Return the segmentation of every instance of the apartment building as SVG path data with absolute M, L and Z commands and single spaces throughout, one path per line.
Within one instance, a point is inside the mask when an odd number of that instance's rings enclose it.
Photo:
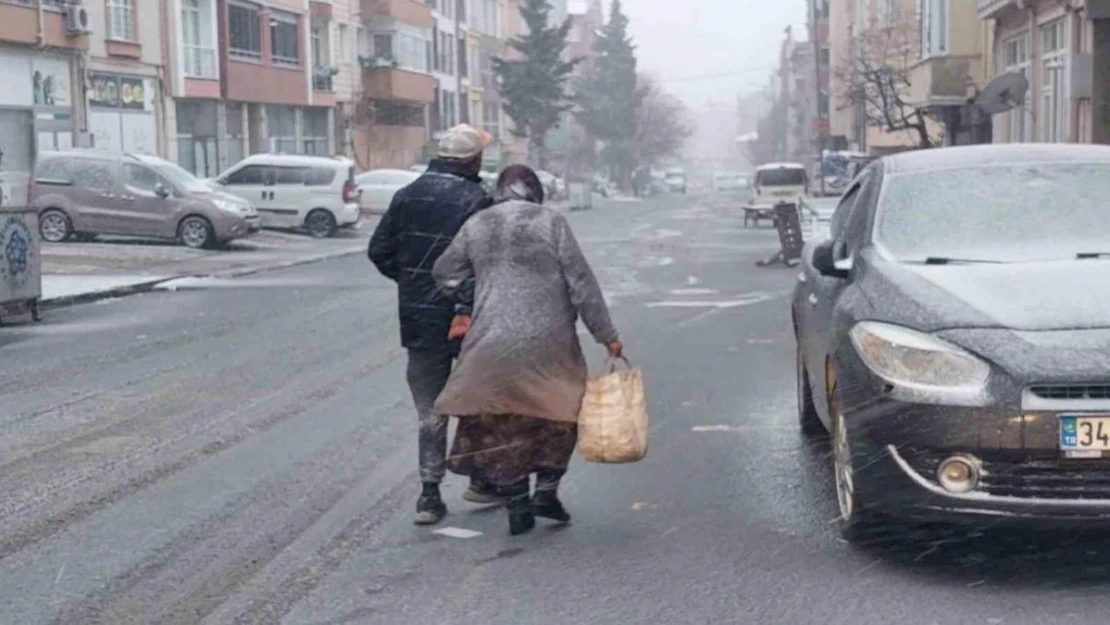
M 506 6 L 503 0 L 471 0 L 471 8 L 468 21 L 468 43 L 471 61 L 468 65 L 469 87 L 471 96 L 470 109 L 471 123 L 480 127 L 491 134 L 493 141 L 484 153 L 485 165 L 490 168 L 500 168 L 507 164 L 504 159 L 505 153 L 503 149 L 502 105 L 495 74 L 493 70 L 493 59 L 499 55 L 504 35 L 504 11 Z
M 503 39 L 499 47 L 500 56 L 509 59 L 517 58 L 518 53 L 506 44 L 509 40 L 527 33 L 527 27 L 520 13 L 520 0 L 504 0 L 502 5 L 503 11 L 503 20 L 502 25 Z M 526 163 L 528 156 L 528 140 L 511 132 L 513 121 L 502 114 L 502 125 L 503 133 L 501 137 L 502 153 L 502 162 L 507 163 Z
M 87 128 L 93 147 L 149 154 L 166 154 L 168 147 L 165 133 L 161 132 L 166 119 L 165 102 L 161 92 L 161 70 L 163 63 L 162 35 L 164 3 L 141 3 L 136 0 L 87 0 L 84 4 L 92 26 L 84 79 Z
M 30 172 L 39 151 L 70 147 L 81 141 L 77 131 L 84 128 L 83 85 L 83 58 L 90 45 L 88 34 L 104 27 L 93 22 L 84 7 L 73 7 L 54 0 L 19 0 L 0 4 L 0 81 L 5 86 L 0 92 L 0 200 L 5 206 L 25 201 Z
M 783 76 L 788 105 L 787 117 L 786 152 L 787 160 L 809 164 L 813 162 L 817 153 L 817 136 L 814 122 L 816 113 L 815 93 L 816 81 L 814 62 L 815 52 L 811 41 L 787 41 L 787 66 Z
M 277 152 L 327 155 L 336 151 L 334 74 L 327 41 L 312 36 L 330 34 L 334 8 L 329 0 L 267 0 L 265 4 L 246 0 L 165 0 L 169 8 L 163 31 L 163 49 L 167 60 L 167 135 L 174 137 L 167 155 L 199 176 L 214 176 L 250 153 Z
M 1077 0 L 1066 3 L 1053 0 L 977 0 L 976 11 L 994 32 L 993 44 L 990 49 L 994 59 L 990 74 L 995 76 L 1010 72 L 1023 73 L 1029 84 L 1029 90 L 1022 105 L 994 117 L 993 137 L 995 142 L 1110 142 L 1105 121 L 1096 122 L 1092 115 L 1094 97 L 1105 103 L 1097 76 L 1105 75 L 1110 59 L 1110 49 L 1094 55 L 1095 32 L 1102 32 L 1110 13 L 1099 13 L 1101 2 Z
M 465 54 L 459 55 L 460 45 L 465 47 L 465 34 L 461 31 L 457 15 L 461 12 L 465 13 L 465 0 L 426 0 L 432 8 L 432 15 L 434 19 L 432 76 L 435 80 L 435 104 L 432 117 L 433 124 L 432 129 L 434 135 L 459 123 L 467 116 L 468 100 L 459 96 L 461 85 L 461 69 L 465 69 Z M 460 112 L 460 106 L 467 107 L 467 111 Z M 463 61 L 463 68 L 459 66 L 460 57 Z M 464 38 L 460 44 L 460 35 Z
M 446 59 L 439 56 L 442 46 L 436 42 L 440 34 L 431 6 L 418 0 L 360 0 L 364 35 L 360 38 L 359 59 L 362 66 L 362 90 L 351 119 L 352 155 L 361 168 L 406 168 L 422 160 L 429 137 L 429 131 L 439 98 L 433 68 L 446 66 Z

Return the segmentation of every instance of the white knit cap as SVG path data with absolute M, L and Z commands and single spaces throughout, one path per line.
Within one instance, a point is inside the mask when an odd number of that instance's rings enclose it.
M 442 158 L 461 160 L 469 160 L 480 154 L 493 138 L 489 133 L 466 124 L 460 124 L 444 132 L 439 141 L 438 148 L 438 155 Z

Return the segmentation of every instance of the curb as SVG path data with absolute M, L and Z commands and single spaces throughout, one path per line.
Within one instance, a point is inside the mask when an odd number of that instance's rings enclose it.
M 50 310 L 90 303 L 101 300 L 117 298 L 151 292 L 163 283 L 183 278 L 235 278 L 321 262 L 327 260 L 359 254 L 362 250 L 350 250 L 342 252 L 323 254 L 267 266 L 239 270 L 223 273 L 195 274 L 186 274 L 137 283 L 110 289 L 48 299 L 39 299 L 39 305 L 42 310 Z
M 160 278 L 160 279 L 137 283 L 110 289 L 48 299 L 39 299 L 39 306 L 44 310 L 49 310 L 68 307 L 97 301 L 105 299 L 109 299 L 149 292 L 155 289 L 158 285 L 175 278 Z

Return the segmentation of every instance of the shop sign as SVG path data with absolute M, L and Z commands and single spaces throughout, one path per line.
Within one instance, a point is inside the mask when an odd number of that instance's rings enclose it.
M 147 81 L 142 78 L 106 73 L 90 72 L 88 80 L 89 84 L 88 99 L 91 106 L 141 111 L 148 110 L 147 103 Z

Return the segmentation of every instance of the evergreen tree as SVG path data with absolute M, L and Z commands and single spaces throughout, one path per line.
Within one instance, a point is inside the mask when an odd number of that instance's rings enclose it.
M 644 95 L 637 82 L 635 47 L 628 32 L 629 19 L 622 12 L 620 0 L 612 0 L 609 19 L 594 45 L 594 57 L 592 69 L 577 86 L 576 102 L 578 106 L 576 117 L 586 131 L 602 143 L 601 161 L 610 171 L 610 175 L 625 186 L 637 164 L 636 148 L 638 110 Z
M 567 80 L 578 60 L 566 61 L 564 57 L 570 26 L 569 19 L 560 25 L 548 25 L 552 7 L 549 0 L 522 0 L 520 12 L 528 29 L 527 34 L 512 39 L 507 44 L 520 55 L 518 59 L 494 58 L 492 67 L 500 82 L 500 92 L 506 114 L 513 120 L 513 135 L 528 138 L 530 159 L 540 168 L 546 167 L 546 140 L 548 133 L 559 126 L 562 113 L 570 109 L 566 86 Z

